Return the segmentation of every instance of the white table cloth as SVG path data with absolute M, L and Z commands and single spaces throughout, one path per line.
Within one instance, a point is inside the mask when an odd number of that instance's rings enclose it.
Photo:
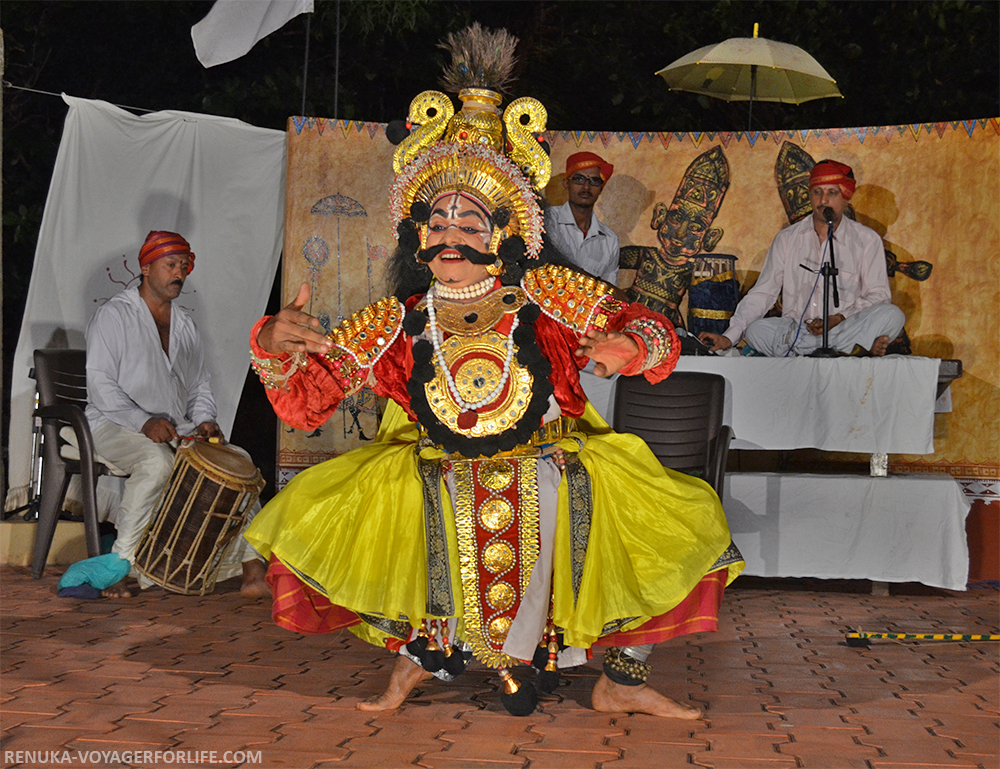
M 861 453 L 933 454 L 933 429 L 939 359 L 911 356 L 888 356 L 881 358 L 792 358 L 685 356 L 679 359 L 676 371 L 701 371 L 720 374 L 726 378 L 726 412 L 724 422 L 732 427 L 735 437 L 731 449 L 788 450 L 806 448 Z M 604 380 L 591 376 L 584 381 L 584 389 L 597 410 L 609 421 L 613 421 L 614 379 Z
M 733 538 L 746 560 L 748 575 L 770 577 L 804 577 L 862 579 L 884 582 L 918 582 L 935 587 L 956 590 L 966 589 L 969 563 L 965 524 L 970 505 L 959 484 L 947 474 L 896 475 L 885 478 L 849 475 L 754 473 L 728 473 L 723 502 Z

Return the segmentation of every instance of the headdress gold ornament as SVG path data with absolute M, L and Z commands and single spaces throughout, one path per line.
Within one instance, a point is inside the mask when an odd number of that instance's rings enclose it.
M 775 179 L 778 192 L 790 223 L 795 223 L 812 213 L 812 206 L 809 194 L 810 173 L 815 163 L 811 155 L 799 146 L 786 140 L 780 148 L 775 165 Z
M 543 217 L 535 194 L 548 184 L 552 164 L 537 135 L 546 129 L 547 112 L 539 101 L 525 97 L 514 100 L 502 114 L 499 109 L 503 97 L 497 92 L 509 82 L 516 39 L 504 30 L 492 32 L 476 24 L 460 33 L 450 35 L 441 46 L 452 53 L 452 62 L 445 71 L 444 86 L 457 91 L 463 107 L 456 113 L 448 95 L 437 91 L 424 91 L 411 102 L 407 124 L 413 131 L 398 145 L 392 162 L 397 176 L 390 193 L 390 213 L 395 225 L 408 217 L 414 201 L 430 204 L 443 193 L 458 191 L 474 197 L 491 213 L 503 208 L 510 213 L 508 222 L 499 222 L 490 248 L 493 253 L 505 238 L 518 234 L 524 240 L 528 257 L 537 257 L 542 245 Z
M 675 197 L 682 199 L 709 210 L 714 214 L 718 212 L 725 194 L 730 184 L 730 172 L 728 162 L 720 146 L 716 146 L 695 158 L 686 170 Z

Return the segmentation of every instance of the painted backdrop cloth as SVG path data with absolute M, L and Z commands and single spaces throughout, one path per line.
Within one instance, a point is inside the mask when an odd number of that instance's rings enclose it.
M 220 427 L 230 434 L 247 367 L 245 332 L 263 313 L 277 267 L 283 236 L 285 133 L 254 127 L 233 119 L 174 111 L 136 116 L 106 103 L 63 96 L 69 108 L 41 226 L 32 275 L 11 377 L 10 458 L 8 508 L 26 503 L 30 476 L 31 430 L 34 384 L 29 377 L 34 349 L 49 347 L 85 348 L 84 331 L 96 308 L 127 286 L 137 285 L 139 249 L 150 229 L 182 232 L 199 258 L 177 302 L 193 317 L 203 337 Z
M 693 284 L 714 255 L 726 255 L 744 293 L 757 281 L 770 243 L 803 203 L 808 208 L 808 174 L 815 160 L 832 157 L 853 167 L 859 182 L 851 202 L 857 221 L 878 232 L 885 248 L 892 302 L 903 310 L 913 355 L 963 360 L 964 374 L 951 385 L 953 411 L 935 417 L 934 454 L 898 454 L 891 457 L 893 471 L 945 472 L 999 491 L 1000 445 L 996 439 L 1000 406 L 1000 316 L 993 310 L 1000 305 L 1000 198 L 1000 120 L 989 118 L 908 125 L 743 132 L 646 132 L 548 131 L 553 169 L 561 169 L 569 154 L 593 151 L 616 166 L 595 208 L 595 215 L 617 235 L 623 248 L 641 249 L 645 273 L 669 284 L 679 263 L 691 268 Z M 392 147 L 381 124 L 299 117 L 290 119 L 284 303 L 291 301 L 303 279 L 313 282 L 312 314 L 334 316 L 342 309 L 361 307 L 383 295 L 382 267 L 394 245 L 386 193 L 393 180 Z M 378 426 L 372 400 L 351 403 L 319 430 L 285 430 L 280 437 L 279 485 L 304 468 L 371 440 Z M 684 244 L 668 210 L 695 202 L 708 191 L 715 196 L 723 185 L 728 188 L 710 225 Z M 562 173 L 554 174 L 545 192 L 550 205 L 566 201 Z M 629 286 L 635 270 L 620 270 L 619 285 Z M 687 315 L 687 296 L 680 310 Z

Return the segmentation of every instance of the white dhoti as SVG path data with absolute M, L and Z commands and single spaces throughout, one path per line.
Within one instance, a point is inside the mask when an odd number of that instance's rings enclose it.
M 903 328 L 905 317 L 901 309 L 891 304 L 882 304 L 869 307 L 847 318 L 828 331 L 829 347 L 843 353 L 851 353 L 856 345 L 870 351 L 877 337 L 886 336 L 894 340 Z M 778 318 L 763 318 L 750 324 L 746 330 L 744 337 L 748 345 L 764 355 L 774 357 L 783 357 L 787 354 L 805 356 L 822 346 L 823 337 L 809 332 L 803 320 L 800 329 L 798 319 L 782 317 Z

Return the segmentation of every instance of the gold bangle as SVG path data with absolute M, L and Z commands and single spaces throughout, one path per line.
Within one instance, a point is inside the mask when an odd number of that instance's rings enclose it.
M 251 347 L 250 353 L 251 357 L 251 367 L 258 376 L 266 389 L 287 389 L 287 382 L 298 370 L 306 367 L 308 360 L 304 354 L 299 352 L 292 353 L 288 359 L 284 360 L 277 358 L 261 358 L 257 356 Z M 289 364 L 286 370 L 284 364 Z

